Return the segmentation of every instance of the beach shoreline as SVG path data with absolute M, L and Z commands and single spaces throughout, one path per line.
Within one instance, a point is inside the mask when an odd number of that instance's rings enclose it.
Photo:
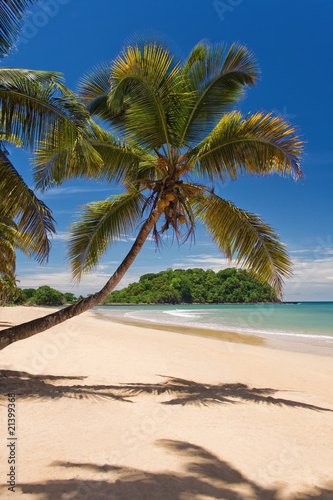
M 171 500 L 180 499 L 226 498 L 290 500 L 333 499 L 333 366 L 331 357 L 271 348 L 267 345 L 251 345 L 212 338 L 114 322 L 88 312 L 25 340 L 11 344 L 0 352 L 1 397 L 0 420 L 6 436 L 7 394 L 16 394 L 18 454 L 16 492 L 8 491 L 5 478 L 8 472 L 6 441 L 2 443 L 0 466 L 0 496 L 5 500 L 17 497 L 26 500 L 73 498 L 77 500 L 92 500 L 96 498 Z M 45 308 L 0 308 L 0 328 L 45 315 Z
M 314 339 L 310 336 L 308 338 L 297 336 L 285 336 L 277 334 L 266 335 L 262 333 L 244 333 L 233 331 L 203 327 L 186 326 L 182 325 L 164 323 L 160 320 L 156 321 L 146 321 L 142 319 L 125 316 L 124 313 L 115 312 L 111 315 L 103 313 L 103 310 L 95 309 L 91 311 L 96 315 L 96 318 L 102 319 L 116 323 L 169 332 L 175 332 L 186 335 L 195 335 L 207 338 L 213 338 L 228 342 L 241 343 L 252 345 L 259 345 L 271 348 L 296 352 L 300 352 L 325 356 L 333 356 L 333 337 L 327 341 L 326 337 Z
M 333 357 L 333 337 L 317 336 L 291 335 L 286 335 L 275 333 L 271 334 L 267 334 L 260 332 L 243 332 L 230 329 L 218 329 L 205 326 L 188 326 L 163 322 L 161 319 L 152 321 L 126 316 L 126 311 L 112 310 L 112 307 L 105 309 L 94 308 L 89 311 L 97 318 L 103 321 L 165 332 L 171 332 L 183 335 L 192 335 L 207 338 L 213 338 L 221 341 L 233 343 L 241 343 L 249 345 L 265 346 L 267 348 L 295 352 L 312 354 Z M 65 306 L 49 306 L 24 305 L 20 306 L 7 306 L 1 310 L 14 310 L 20 307 L 20 316 L 29 318 L 21 321 L 22 322 L 28 321 L 30 317 L 34 317 L 33 311 L 36 311 L 36 318 L 55 311 Z M 13 326 L 14 322 L 3 326 L 0 319 L 0 331 L 6 327 Z M 31 314 L 28 312 L 22 316 L 22 310 L 28 311 L 31 310 Z M 141 307 L 138 304 L 128 306 L 132 306 Z M 121 305 L 115 304 L 116 308 Z M 14 317 L 17 315 L 13 314 L 10 316 Z M 122 303 L 121 307 L 126 307 Z

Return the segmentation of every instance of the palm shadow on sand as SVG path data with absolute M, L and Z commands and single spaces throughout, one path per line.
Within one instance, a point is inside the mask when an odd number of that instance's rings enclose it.
M 219 384 L 205 384 L 178 378 L 166 378 L 166 380 L 160 383 L 146 384 L 139 383 L 123 384 L 119 387 L 122 395 L 130 397 L 137 396 L 141 394 L 155 394 L 160 395 L 165 394 L 172 395 L 172 399 L 161 404 L 170 405 L 181 405 L 192 404 L 208 406 L 218 404 L 230 404 L 250 402 L 271 404 L 302 408 L 311 410 L 322 411 L 333 411 L 331 408 L 325 408 L 297 401 L 281 398 L 275 398 L 271 396 L 277 392 L 283 392 L 270 388 L 252 388 L 247 385 L 239 383 Z M 112 387 L 116 389 L 117 385 Z
M 85 379 L 85 376 L 69 376 L 47 375 L 34 375 L 24 371 L 0 370 L 0 403 L 7 399 L 7 393 L 15 393 L 16 397 L 23 399 L 59 399 L 65 397 L 79 399 L 112 399 L 132 403 L 129 399 L 113 392 L 109 386 L 105 385 L 71 385 L 70 382 L 74 380 L 81 381 Z
M 122 466 L 106 464 L 102 465 L 90 463 L 56 462 L 49 465 L 56 467 L 72 470 L 74 477 L 68 480 L 55 480 L 40 484 L 21 484 L 16 487 L 24 494 L 40 495 L 45 500 L 57 500 L 62 499 L 83 500 L 177 500 L 206 498 L 211 499 L 240 500 L 276 500 L 280 497 L 281 489 L 261 487 L 257 482 L 246 477 L 237 469 L 202 447 L 187 442 L 170 440 L 158 440 L 155 445 L 164 448 L 167 452 L 184 457 L 185 461 L 182 472 L 153 472 Z M 333 483 L 326 488 L 317 488 L 315 493 L 305 493 L 294 496 L 292 500 L 333 500 Z
M 143 394 L 171 395 L 172 399 L 160 403 L 167 405 L 182 405 L 193 404 L 206 406 L 220 404 L 235 404 L 251 402 L 308 409 L 318 411 L 333 411 L 332 409 L 321 407 L 306 403 L 283 398 L 274 398 L 272 395 L 279 391 L 271 388 L 252 388 L 247 385 L 239 383 L 219 384 L 205 384 L 179 378 L 165 377 L 165 381 L 158 383 L 135 383 L 115 385 L 71 385 L 67 383 L 73 380 L 82 381 L 87 377 L 79 376 L 33 375 L 23 371 L 0 370 L 0 401 L 6 399 L 8 393 L 14 393 L 21 399 L 58 399 L 64 397 L 69 397 L 79 399 L 87 398 L 94 399 L 112 399 L 133 404 L 133 399 Z

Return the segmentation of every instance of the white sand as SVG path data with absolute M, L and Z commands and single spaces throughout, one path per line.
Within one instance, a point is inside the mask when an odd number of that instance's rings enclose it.
M 46 332 L 13 344 L 0 352 L 1 416 L 0 497 L 4 499 L 73 500 L 89 499 L 150 500 L 226 499 L 230 500 L 265 499 L 333 499 L 333 411 L 317 411 L 313 406 L 333 410 L 333 357 L 291 352 L 118 324 L 98 319 L 88 312 Z M 16 493 L 7 490 L 6 475 L 9 471 L 7 440 L 7 392 L 16 393 Z M 41 308 L 0 308 L 0 325 L 22 322 L 49 312 Z M 155 383 L 165 388 L 169 378 L 181 378 L 183 382 L 169 381 L 170 392 L 158 395 L 151 392 Z M 124 395 L 121 384 L 134 384 L 135 393 Z M 59 376 L 50 380 L 45 376 Z M 74 379 L 59 377 L 86 377 Z

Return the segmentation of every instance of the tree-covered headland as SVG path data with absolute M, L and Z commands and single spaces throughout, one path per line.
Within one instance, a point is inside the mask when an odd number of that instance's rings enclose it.
M 189 304 L 196 303 L 241 303 L 274 302 L 278 301 L 275 290 L 269 285 L 260 283 L 253 275 L 246 271 L 233 268 L 221 270 L 217 272 L 197 268 L 184 270 L 180 269 L 175 270 L 169 269 L 156 274 L 152 273 L 141 276 L 139 282 L 133 283 L 121 290 L 112 291 L 103 304 L 120 303 L 178 304 L 183 303 Z

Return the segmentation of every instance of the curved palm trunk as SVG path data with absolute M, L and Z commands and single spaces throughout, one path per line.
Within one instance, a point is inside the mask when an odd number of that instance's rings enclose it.
M 156 206 L 143 225 L 136 239 L 129 252 L 110 279 L 100 291 L 84 299 L 77 303 L 43 317 L 9 328 L 0 332 L 0 350 L 17 341 L 25 339 L 59 324 L 90 309 L 91 308 L 98 305 L 113 291 L 133 262 L 141 249 L 149 234 L 161 215 L 162 210 Z

